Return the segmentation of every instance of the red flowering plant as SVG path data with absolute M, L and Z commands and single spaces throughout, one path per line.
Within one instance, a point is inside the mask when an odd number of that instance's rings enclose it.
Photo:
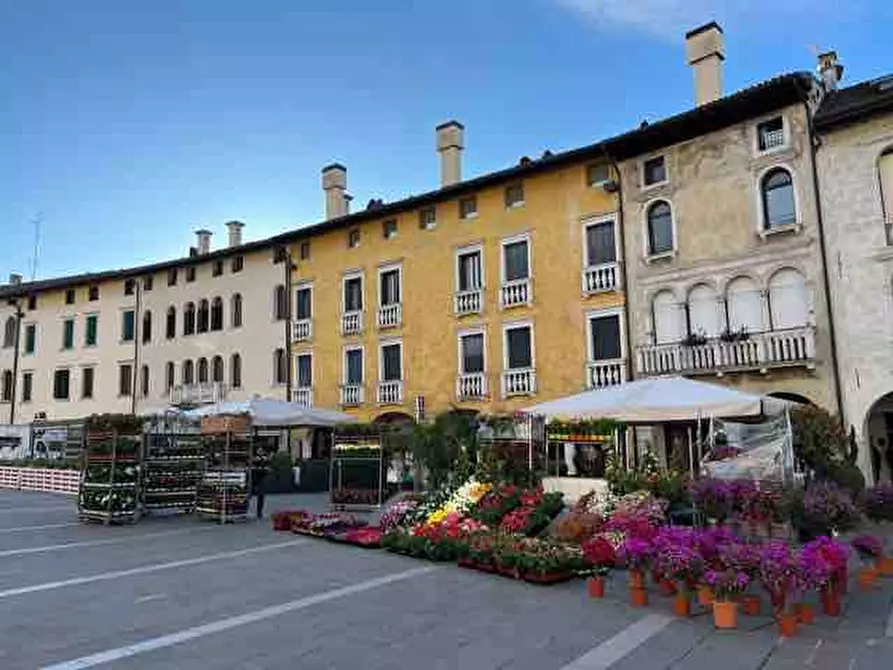
M 604 537 L 597 536 L 583 542 L 581 548 L 586 561 L 592 566 L 591 570 L 593 574 L 604 576 L 615 566 L 617 559 L 616 551 L 610 541 Z
M 515 484 L 503 483 L 497 485 L 482 498 L 471 514 L 472 518 L 490 526 L 497 525 L 503 518 L 507 514 L 522 504 L 522 497 L 520 489 Z
M 363 528 L 354 528 L 347 531 L 342 535 L 342 539 L 346 542 L 364 547 L 376 547 L 380 546 L 382 532 L 379 528 L 369 527 Z
M 520 496 L 520 506 L 514 509 L 504 516 L 500 524 L 500 529 L 506 532 L 528 535 L 535 535 L 546 528 L 554 517 L 559 513 L 563 505 L 561 493 L 544 493 L 541 487 L 524 492 Z

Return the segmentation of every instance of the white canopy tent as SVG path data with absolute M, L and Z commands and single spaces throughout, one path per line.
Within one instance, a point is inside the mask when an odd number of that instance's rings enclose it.
M 187 418 L 200 419 L 200 417 L 228 414 L 247 414 L 251 416 L 253 425 L 260 427 L 275 428 L 298 427 L 330 427 L 343 423 L 353 423 L 357 420 L 350 415 L 336 411 L 316 408 L 308 408 L 301 405 L 280 400 L 256 396 L 248 401 L 231 401 L 212 404 L 183 412 Z

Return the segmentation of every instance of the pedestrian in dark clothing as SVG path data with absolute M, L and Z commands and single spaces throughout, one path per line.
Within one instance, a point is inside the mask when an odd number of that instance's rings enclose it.
M 256 500 L 256 519 L 263 519 L 263 511 L 265 502 L 266 484 L 267 471 L 266 468 L 256 468 L 253 475 Z

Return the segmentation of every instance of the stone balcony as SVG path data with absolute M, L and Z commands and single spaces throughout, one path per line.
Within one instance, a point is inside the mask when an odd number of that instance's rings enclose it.
M 363 386 L 359 384 L 345 384 L 341 386 L 341 405 L 346 407 L 360 405 L 364 399 L 364 395 Z
M 457 316 L 461 316 L 469 314 L 476 314 L 482 312 L 483 295 L 483 289 L 474 289 L 472 290 L 463 291 L 455 293 L 455 312 Z
M 352 335 L 362 333 L 363 311 L 349 311 L 342 314 L 341 323 L 342 335 Z
M 176 386 L 170 389 L 169 397 L 171 405 L 198 405 L 218 403 L 226 400 L 227 388 L 222 382 L 203 382 L 199 383 L 187 384 Z
M 299 319 L 294 322 L 293 330 L 294 340 L 298 342 L 309 341 L 312 337 L 312 319 Z
M 503 309 L 520 306 L 531 306 L 533 299 L 533 292 L 531 278 L 522 279 L 504 282 L 501 287 L 500 296 L 500 304 Z
M 470 373 L 460 374 L 457 379 L 456 395 L 459 400 L 473 400 L 485 398 L 488 391 L 487 386 L 487 378 L 484 372 L 479 372 L 475 373 Z
M 377 403 L 381 405 L 387 405 L 402 404 L 403 398 L 403 380 L 392 380 L 379 382 L 377 389 Z
M 527 368 L 525 369 L 517 369 L 507 370 L 502 373 L 502 393 L 503 397 L 508 397 L 530 395 L 536 393 L 536 374 L 534 368 Z
M 313 404 L 313 397 L 312 388 L 308 387 L 301 388 L 298 388 L 293 391 L 293 402 L 307 408 L 312 408 Z
M 391 304 L 380 306 L 377 313 L 377 322 L 379 329 L 395 328 L 402 325 L 402 303 Z
M 581 274 L 582 288 L 583 295 L 592 295 L 597 293 L 615 291 L 620 289 L 622 284 L 621 280 L 622 276 L 619 263 L 614 262 L 589 266 L 583 269 Z
M 586 381 L 588 389 L 597 389 L 609 387 L 624 383 L 627 379 L 626 359 L 621 358 L 586 362 Z

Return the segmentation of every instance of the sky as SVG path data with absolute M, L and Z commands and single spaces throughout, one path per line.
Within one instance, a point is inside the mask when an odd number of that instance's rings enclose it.
M 335 160 L 348 166 L 348 188 L 357 209 L 373 197 L 390 201 L 436 188 L 439 179 L 433 127 L 444 120 L 459 119 L 466 127 L 463 175 L 469 177 L 514 165 L 521 156 L 571 149 L 692 107 L 692 76 L 684 56 L 684 31 L 714 19 L 723 25 L 726 40 L 725 91 L 730 92 L 783 72 L 814 69 L 816 52 L 836 48 L 845 67 L 845 85 L 893 72 L 893 4 L 886 0 L 757 0 L 724 3 L 707 0 L 326 0 L 0 0 L 0 283 L 13 271 L 32 277 L 36 227 L 39 231 L 36 278 L 130 266 L 185 255 L 198 227 L 214 230 L 213 247 L 225 245 L 224 221 L 243 220 L 248 241 L 319 221 L 324 213 L 319 168 Z

